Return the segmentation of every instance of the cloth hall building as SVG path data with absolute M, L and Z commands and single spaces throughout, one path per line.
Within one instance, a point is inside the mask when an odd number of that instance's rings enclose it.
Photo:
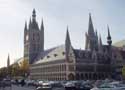
M 70 40 L 70 34 L 69 36 L 68 26 L 66 33 L 65 44 L 45 50 L 44 47 L 44 28 L 43 19 L 40 28 L 36 20 L 36 13 L 34 8 L 32 15 L 32 19 L 30 19 L 28 27 L 26 22 L 24 32 L 24 58 L 28 58 L 30 65 L 30 78 L 32 79 L 51 80 L 76 80 L 95 79 L 104 79 L 110 77 L 116 76 L 117 75 L 121 75 L 121 69 L 123 65 L 123 62 L 125 58 L 125 51 L 121 50 L 116 47 L 112 46 L 112 41 L 109 28 L 108 26 L 107 30 L 107 45 L 103 45 L 101 38 L 101 36 L 98 37 L 97 31 L 94 30 L 94 27 L 92 21 L 91 14 L 89 14 L 89 17 L 88 30 L 85 35 L 86 39 L 85 46 L 85 50 L 73 48 L 72 44 Z

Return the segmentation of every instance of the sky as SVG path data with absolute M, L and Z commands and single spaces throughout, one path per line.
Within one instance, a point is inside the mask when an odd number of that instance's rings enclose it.
M 6 66 L 7 59 L 8 55 L 9 54 L 11 62 L 12 63 L 17 59 L 23 56 L 23 37 L 25 21 L 29 22 L 30 16 L 31 18 L 33 8 L 37 9 L 36 10 L 37 20 L 40 27 L 42 18 L 43 18 L 45 30 L 45 49 L 51 48 L 59 45 L 64 44 L 65 40 L 66 32 L 67 24 L 69 28 L 69 29 L 72 46 L 79 49 L 81 48 L 84 49 L 85 45 L 85 32 L 87 32 L 88 28 L 89 13 L 91 13 L 94 27 L 95 31 L 97 28 L 98 34 L 101 34 L 103 44 L 106 44 L 107 30 L 107 25 L 109 25 L 113 43 L 117 42 L 117 41 L 125 39 L 125 0 L 0 0 L 0 67 Z

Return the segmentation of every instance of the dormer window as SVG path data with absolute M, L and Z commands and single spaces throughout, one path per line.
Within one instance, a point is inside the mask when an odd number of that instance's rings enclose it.
M 50 56 L 47 56 L 47 58 L 50 58 Z
M 58 54 L 54 54 L 55 58 L 57 55 Z
M 43 59 L 43 57 L 40 58 Z
M 70 53 L 70 56 L 72 56 L 72 53 Z
M 65 55 L 65 52 L 62 52 L 63 55 Z

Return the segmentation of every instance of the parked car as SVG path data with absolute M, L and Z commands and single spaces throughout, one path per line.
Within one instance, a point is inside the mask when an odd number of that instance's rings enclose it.
M 39 80 L 35 80 L 33 83 L 33 86 L 38 87 L 39 85 Z
M 34 80 L 26 80 L 26 85 L 29 86 L 33 86 L 34 82 Z
M 59 82 L 53 82 L 55 83 L 51 83 L 52 90 L 65 90 L 64 86 Z
M 41 79 L 39 82 L 38 80 L 38 86 L 42 86 L 43 82 Z
M 64 85 L 65 89 L 66 90 L 76 90 L 75 83 L 71 81 L 68 82 Z
M 50 83 L 46 82 L 42 83 L 42 86 L 37 87 L 37 89 L 35 90 L 52 90 L 52 87 Z
M 5 87 L 11 87 L 11 80 L 9 79 L 4 79 L 2 82 Z
M 89 90 L 93 88 L 93 85 L 91 83 L 87 82 L 83 82 L 80 86 L 79 90 Z

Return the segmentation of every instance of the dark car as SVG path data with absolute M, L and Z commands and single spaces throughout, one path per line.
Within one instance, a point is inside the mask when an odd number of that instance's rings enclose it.
M 9 79 L 4 79 L 2 82 L 5 87 L 11 87 L 11 80 Z
M 65 90 L 64 86 L 59 82 L 55 82 L 51 84 L 52 90 Z
M 81 84 L 80 89 L 78 90 L 89 90 L 93 88 L 94 87 L 90 84 L 89 83 L 85 84 Z

